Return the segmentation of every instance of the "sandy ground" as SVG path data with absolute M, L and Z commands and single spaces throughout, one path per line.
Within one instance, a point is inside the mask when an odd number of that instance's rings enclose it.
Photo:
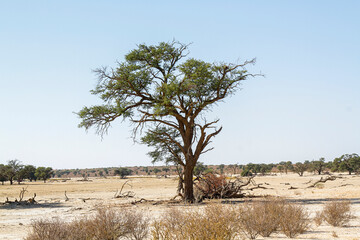
M 20 185 L 0 185 L 0 202 L 4 202 L 7 196 L 11 200 L 18 198 L 20 190 L 25 187 L 27 191 L 24 198 L 28 199 L 36 192 L 38 204 L 30 206 L 0 205 L 0 240 L 7 240 L 23 239 L 27 235 L 32 219 L 58 217 L 70 221 L 76 217 L 94 214 L 98 206 L 126 207 L 142 211 L 150 216 L 158 216 L 169 208 L 198 208 L 204 204 L 188 206 L 181 204 L 175 204 L 166 203 L 154 205 L 150 202 L 132 205 L 131 202 L 142 198 L 155 201 L 168 200 L 175 196 L 177 183 L 175 177 L 167 178 L 132 177 L 130 181 L 131 187 L 127 184 L 122 191 L 132 191 L 136 194 L 134 198 L 122 199 L 114 198 L 114 194 L 118 191 L 126 180 L 115 178 L 94 178 L 87 182 L 82 182 L 77 179 L 72 179 L 65 182 L 57 181 L 44 183 L 40 182 L 33 183 L 27 182 Z M 269 189 L 257 189 L 249 193 L 256 196 L 281 196 L 292 201 L 302 204 L 309 210 L 310 216 L 314 217 L 315 211 L 321 210 L 324 203 L 331 199 L 347 199 L 351 201 L 353 214 L 355 218 L 351 220 L 347 227 L 334 227 L 324 224 L 318 227 L 313 225 L 311 230 L 297 237 L 297 239 L 360 239 L 360 176 L 337 175 L 342 177 L 325 183 L 319 187 L 305 188 L 321 177 L 317 175 L 310 174 L 300 177 L 295 174 L 283 174 L 275 176 L 260 176 L 255 178 L 256 183 L 261 183 Z M 266 239 L 287 239 L 282 233 Z M 235 204 L 242 204 L 242 199 L 234 199 Z M 65 190 L 69 199 L 65 201 Z M 298 189 L 289 190 L 290 186 Z M 333 237 L 334 231 L 338 237 Z

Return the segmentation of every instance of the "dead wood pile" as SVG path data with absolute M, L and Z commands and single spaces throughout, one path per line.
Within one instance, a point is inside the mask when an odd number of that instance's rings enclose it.
M 199 178 L 195 186 L 195 197 L 198 202 L 204 199 L 227 198 L 240 198 L 245 197 L 247 192 L 252 190 L 261 188 L 264 189 L 268 189 L 265 187 L 261 184 L 256 184 L 254 180 L 254 176 L 249 177 L 245 179 L 241 178 L 238 178 L 227 180 L 224 175 L 217 175 L 209 173 Z

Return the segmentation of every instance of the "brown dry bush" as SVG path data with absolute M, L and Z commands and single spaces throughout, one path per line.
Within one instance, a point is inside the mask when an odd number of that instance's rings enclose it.
M 325 204 L 324 208 L 321 215 L 322 215 L 322 219 L 332 226 L 343 226 L 349 222 L 352 217 L 352 215 L 350 209 L 351 205 L 350 201 L 333 201 Z
M 154 221 L 153 226 L 152 235 L 154 240 L 179 240 L 188 239 L 205 240 L 209 239 L 220 240 L 230 240 L 235 239 L 238 234 L 236 220 L 235 212 L 232 208 L 215 206 L 211 205 L 206 207 L 203 211 L 199 210 L 195 211 L 181 211 L 172 209 L 166 213 L 159 219 Z
M 316 226 L 320 226 L 323 221 L 323 215 L 322 211 L 318 211 L 315 213 L 315 217 L 313 219 L 316 225 Z
M 292 203 L 288 203 L 283 206 L 283 210 L 282 213 L 280 217 L 280 231 L 286 235 L 287 237 L 292 238 L 298 235 L 303 233 L 309 229 L 310 225 L 309 215 L 306 211 L 303 206 L 294 204 Z
M 281 199 L 270 199 L 259 202 L 249 203 L 245 203 L 240 209 L 239 221 L 241 230 L 245 235 L 251 239 L 255 239 L 259 235 L 264 237 L 268 237 L 279 229 L 280 223 L 280 219 L 283 213 L 284 206 L 287 205 L 285 201 Z
M 58 219 L 46 220 L 37 220 L 32 223 L 32 228 L 30 234 L 24 239 L 29 240 L 58 240 L 62 239 L 75 240 L 111 240 L 123 238 L 138 240 L 146 238 L 148 234 L 148 219 L 138 212 L 131 212 L 127 210 L 117 210 L 106 208 L 100 208 L 95 216 L 91 218 L 83 218 L 67 223 Z

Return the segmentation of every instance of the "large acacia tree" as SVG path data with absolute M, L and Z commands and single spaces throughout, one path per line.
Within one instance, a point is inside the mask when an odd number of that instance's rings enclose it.
M 254 75 L 247 72 L 245 68 L 248 64 L 253 64 L 255 60 L 247 61 L 241 64 L 223 63 L 211 63 L 191 58 L 186 58 L 188 54 L 188 45 L 173 41 L 168 43 L 160 43 L 154 46 L 140 45 L 125 56 L 125 61 L 118 64 L 117 68 L 111 69 L 103 68 L 95 70 L 99 77 L 99 81 L 95 89 L 90 92 L 97 95 L 103 100 L 104 104 L 90 107 L 85 107 L 77 113 L 81 120 L 79 127 L 89 128 L 95 127 L 97 134 L 104 135 L 113 121 L 119 118 L 127 119 L 134 124 L 134 137 L 139 133 L 143 133 L 142 142 L 155 148 L 150 154 L 155 161 L 162 160 L 175 162 L 184 168 L 184 200 L 192 202 L 194 198 L 193 193 L 193 170 L 200 156 L 211 149 L 209 145 L 211 141 L 223 129 L 216 127 L 219 119 L 209 120 L 203 115 L 215 104 L 221 101 L 238 90 L 241 82 L 249 77 Z

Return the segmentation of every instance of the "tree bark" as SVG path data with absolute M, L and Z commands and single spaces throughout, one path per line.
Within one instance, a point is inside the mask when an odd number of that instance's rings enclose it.
M 194 166 L 191 164 L 186 164 L 185 168 L 184 169 L 184 201 L 187 202 L 193 203 L 194 202 L 193 185 L 193 172 Z

